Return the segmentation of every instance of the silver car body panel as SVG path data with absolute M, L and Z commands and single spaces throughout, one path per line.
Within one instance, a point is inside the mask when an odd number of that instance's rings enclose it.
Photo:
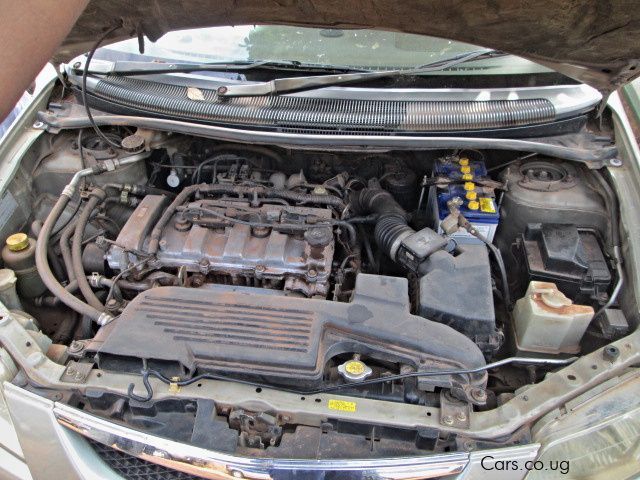
M 16 431 L 1 431 L 0 476 L 12 478 L 40 478 L 119 478 L 99 458 L 80 435 L 59 423 L 64 418 L 78 422 L 78 431 L 83 427 L 81 422 L 96 419 L 82 412 L 32 394 L 21 388 L 5 382 L 3 394 L 0 398 L 0 416 L 3 420 L 0 428 L 7 430 L 14 426 Z M 636 333 L 615 343 L 621 348 L 621 358 L 613 365 L 604 363 L 601 351 L 597 351 L 555 374 L 549 375 L 546 380 L 521 393 L 511 402 L 493 412 L 483 412 L 470 422 L 477 435 L 499 435 L 513 427 L 512 418 L 531 422 L 557 404 L 586 391 L 638 361 L 640 354 L 640 334 Z M 616 93 L 609 100 L 624 160 L 621 167 L 610 167 L 613 179 L 621 198 L 621 219 L 626 229 L 628 245 L 624 249 L 627 275 L 632 277 L 630 284 L 637 289 L 640 284 L 640 253 L 635 239 L 640 238 L 640 224 L 636 221 L 640 203 L 637 186 L 640 182 L 638 160 L 640 153 Z M 34 128 L 28 128 L 24 122 L 33 116 L 44 96 L 38 96 L 23 117 L 19 128 L 14 128 L 0 147 L 0 190 L 4 190 L 16 170 L 21 158 L 42 131 L 43 125 L 37 123 Z M 459 478 L 479 478 L 487 473 L 480 467 L 480 459 L 490 454 L 496 459 L 513 459 L 516 454 L 528 459 L 535 457 L 539 445 L 534 444 L 526 446 L 478 452 L 426 457 L 425 465 L 436 465 L 440 456 L 441 467 L 447 461 L 454 462 L 459 471 Z M 55 364 L 42 355 L 28 355 L 7 345 L 15 360 L 26 367 L 33 380 L 46 382 L 59 379 L 64 370 L 63 366 Z M 285 407 L 295 408 L 300 416 L 323 413 L 307 411 L 317 407 L 310 402 L 303 406 L 293 404 L 293 399 L 284 399 L 275 391 L 259 399 L 247 397 L 246 403 L 277 402 L 283 400 Z M 107 377 L 98 382 L 96 377 L 90 377 L 81 389 L 94 387 L 99 384 L 115 391 L 116 379 Z M 426 422 L 426 409 L 420 409 L 420 422 L 426 425 L 439 425 L 437 412 Z M 409 409 L 406 416 L 394 419 L 399 423 L 415 423 L 418 413 Z M 378 404 L 372 403 L 363 410 L 365 416 L 370 414 L 387 415 L 394 412 L 380 412 Z M 7 437 L 19 439 L 21 450 L 9 451 L 4 443 Z M 201 389 L 206 396 L 222 386 L 212 382 L 209 389 Z M 525 472 L 508 472 L 504 478 L 522 478 Z M 158 395 L 168 394 L 161 385 L 154 385 Z M 231 394 L 238 395 L 234 385 L 228 385 Z M 101 420 L 96 424 L 110 426 L 114 424 Z M 194 393 L 187 388 L 181 393 L 186 396 Z M 575 381 L 566 381 L 569 374 L 576 377 Z M 598 367 L 597 371 L 592 370 L 593 361 Z M 640 297 L 635 290 L 634 297 Z
M 22 443 L 26 460 L 31 467 L 34 478 L 99 479 L 120 479 L 97 455 L 83 437 L 89 438 L 147 461 L 191 474 L 213 479 L 285 479 L 303 475 L 307 478 L 323 478 L 328 473 L 339 474 L 341 479 L 396 479 L 431 478 L 457 474 L 460 479 L 482 478 L 495 462 L 518 459 L 523 461 L 535 459 L 539 446 L 535 444 L 470 453 L 464 452 L 425 456 L 368 460 L 288 460 L 242 457 L 210 451 L 139 432 L 28 392 L 6 382 L 4 386 L 11 413 Z M 502 478 L 519 479 L 524 477 L 525 471 L 510 472 Z

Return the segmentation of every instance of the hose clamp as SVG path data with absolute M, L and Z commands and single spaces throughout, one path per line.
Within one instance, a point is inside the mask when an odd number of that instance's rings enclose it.
M 102 313 L 101 313 L 97 320 L 97 324 L 101 326 L 107 325 L 109 323 L 115 319 L 115 317 L 114 317 L 108 313 L 104 312 Z
M 88 278 L 90 285 L 94 288 L 98 288 L 102 285 L 100 283 L 101 281 L 101 275 L 97 272 L 93 272 Z
M 74 194 L 75 190 L 74 186 L 73 186 L 70 184 L 69 184 L 65 186 L 61 194 L 62 196 L 66 196 L 70 198 L 72 198 Z

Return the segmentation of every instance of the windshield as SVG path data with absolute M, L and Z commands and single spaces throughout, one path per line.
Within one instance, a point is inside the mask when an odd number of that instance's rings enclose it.
M 137 39 L 131 39 L 101 48 L 95 57 L 110 60 L 137 60 L 193 62 L 247 61 L 291 61 L 324 66 L 343 66 L 361 69 L 384 70 L 410 68 L 430 63 L 459 54 L 478 50 L 478 46 L 426 36 L 374 30 L 355 30 L 325 29 L 266 25 L 257 26 L 213 27 L 170 32 L 154 43 L 146 42 L 144 55 L 139 55 Z M 469 62 L 434 74 L 523 74 L 549 72 L 546 68 L 515 56 L 509 56 Z

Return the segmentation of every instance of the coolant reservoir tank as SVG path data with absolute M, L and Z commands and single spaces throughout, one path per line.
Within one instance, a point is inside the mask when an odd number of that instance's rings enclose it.
M 578 353 L 580 349 L 580 341 L 594 315 L 593 307 L 582 305 L 576 305 L 560 291 L 554 283 L 536 281 L 532 281 L 529 285 L 525 296 L 517 301 L 513 312 L 518 348 L 522 350 L 544 353 Z

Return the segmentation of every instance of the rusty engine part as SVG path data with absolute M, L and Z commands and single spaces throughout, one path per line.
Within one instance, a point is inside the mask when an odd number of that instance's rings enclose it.
M 161 195 L 148 195 L 142 200 L 125 225 L 107 255 L 110 267 L 121 271 L 142 258 L 137 252 L 143 252 L 152 248 L 154 230 L 162 223 L 157 241 L 158 249 L 155 253 L 154 267 L 176 269 L 184 266 L 188 272 L 204 276 L 214 283 L 281 289 L 306 295 L 326 297 L 329 291 L 329 280 L 334 252 L 332 211 L 326 207 L 290 206 L 281 201 L 277 203 L 270 199 L 257 200 L 260 189 L 209 189 L 202 187 L 198 191 L 253 193 L 254 198 L 205 198 L 195 201 L 175 202 L 175 209 L 167 205 L 166 197 Z M 327 202 L 340 199 L 325 194 Z M 169 210 L 173 210 L 167 221 L 161 221 Z

